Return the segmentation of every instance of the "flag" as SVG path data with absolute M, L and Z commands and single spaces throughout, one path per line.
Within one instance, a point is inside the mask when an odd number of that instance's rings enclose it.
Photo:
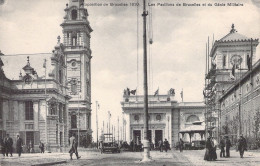
M 109 110 L 108 113 L 108 117 L 111 118 L 111 114 Z
M 183 88 L 180 94 L 182 99 L 183 102 Z
M 130 94 L 130 90 L 131 89 L 127 88 L 127 93 L 128 97 Z
M 131 90 L 130 93 L 134 95 L 136 94 L 136 88 L 135 90 Z
M 44 59 L 43 68 L 46 68 L 46 59 Z
M 158 95 L 159 93 L 159 86 L 158 89 L 155 91 L 154 96 Z
M 100 108 L 99 102 L 97 105 L 98 109 Z

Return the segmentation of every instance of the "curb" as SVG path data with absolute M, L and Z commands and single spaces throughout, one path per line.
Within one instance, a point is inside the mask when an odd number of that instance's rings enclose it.
M 52 162 L 48 163 L 36 164 L 30 166 L 44 166 L 51 165 L 60 164 L 67 163 L 67 161 L 59 161 L 57 162 Z

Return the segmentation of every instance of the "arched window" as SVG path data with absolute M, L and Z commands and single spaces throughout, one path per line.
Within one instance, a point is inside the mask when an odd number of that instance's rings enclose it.
M 227 67 L 226 66 L 226 55 L 223 55 L 223 68 Z
M 63 76 L 61 68 L 59 71 L 59 83 L 62 84 L 63 80 Z
M 71 115 L 71 128 L 77 128 L 77 116 L 75 115 Z
M 195 115 L 191 115 L 187 118 L 186 122 L 191 123 L 196 122 L 194 121 L 199 121 L 199 117 Z
M 75 9 L 74 8 L 71 12 L 71 16 L 72 20 L 76 20 L 77 18 L 77 10 Z

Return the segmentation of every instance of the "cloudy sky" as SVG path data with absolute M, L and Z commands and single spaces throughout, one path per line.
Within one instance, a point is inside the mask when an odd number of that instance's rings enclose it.
M 243 4 L 242 7 L 235 6 L 227 7 L 215 6 L 215 3 L 225 3 L 228 1 L 218 0 L 151 0 L 156 4 L 165 2 L 170 3 L 185 2 L 191 4 L 196 2 L 197 4 L 212 3 L 214 6 L 201 7 L 166 7 L 158 6 L 152 7 L 152 16 L 153 44 L 149 46 L 150 53 L 148 55 L 151 57 L 149 61 L 149 93 L 153 94 L 159 86 L 160 94 L 166 94 L 170 88 L 174 88 L 176 92 L 176 100 L 181 101 L 180 94 L 182 87 L 184 91 L 184 101 L 203 101 L 202 90 L 204 85 L 205 59 L 205 45 L 209 35 L 212 44 L 212 35 L 217 40 L 228 34 L 233 22 L 237 31 L 247 37 L 260 38 L 260 4 L 259 0 L 228 0 L 231 2 Z M 95 132 L 95 101 L 99 101 L 100 105 L 99 121 L 101 126 L 102 121 L 107 119 L 107 111 L 110 110 L 112 115 L 112 121 L 116 121 L 117 117 L 121 115 L 122 110 L 119 102 L 122 101 L 123 89 L 127 87 L 134 90 L 137 86 L 138 94 L 142 94 L 142 27 L 141 6 L 138 11 L 136 7 L 104 7 L 90 6 L 88 7 L 90 25 L 94 30 L 91 35 L 92 63 L 92 107 L 93 111 L 92 125 Z M 0 50 L 5 54 L 50 53 L 57 42 L 57 36 L 62 34 L 62 29 L 60 25 L 63 21 L 65 5 L 69 0 L 5 0 L 5 3 L 0 6 Z M 97 3 L 114 2 L 118 3 L 143 2 L 140 0 L 85 0 L 85 4 L 92 3 Z M 14 70 L 15 74 L 19 72 Z M 139 14 L 137 18 L 137 11 Z

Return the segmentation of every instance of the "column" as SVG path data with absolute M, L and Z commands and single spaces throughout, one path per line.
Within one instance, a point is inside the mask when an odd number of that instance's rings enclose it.
M 38 119 L 39 115 L 39 101 L 33 101 L 33 105 L 34 115 L 34 131 L 39 131 L 39 117 Z

